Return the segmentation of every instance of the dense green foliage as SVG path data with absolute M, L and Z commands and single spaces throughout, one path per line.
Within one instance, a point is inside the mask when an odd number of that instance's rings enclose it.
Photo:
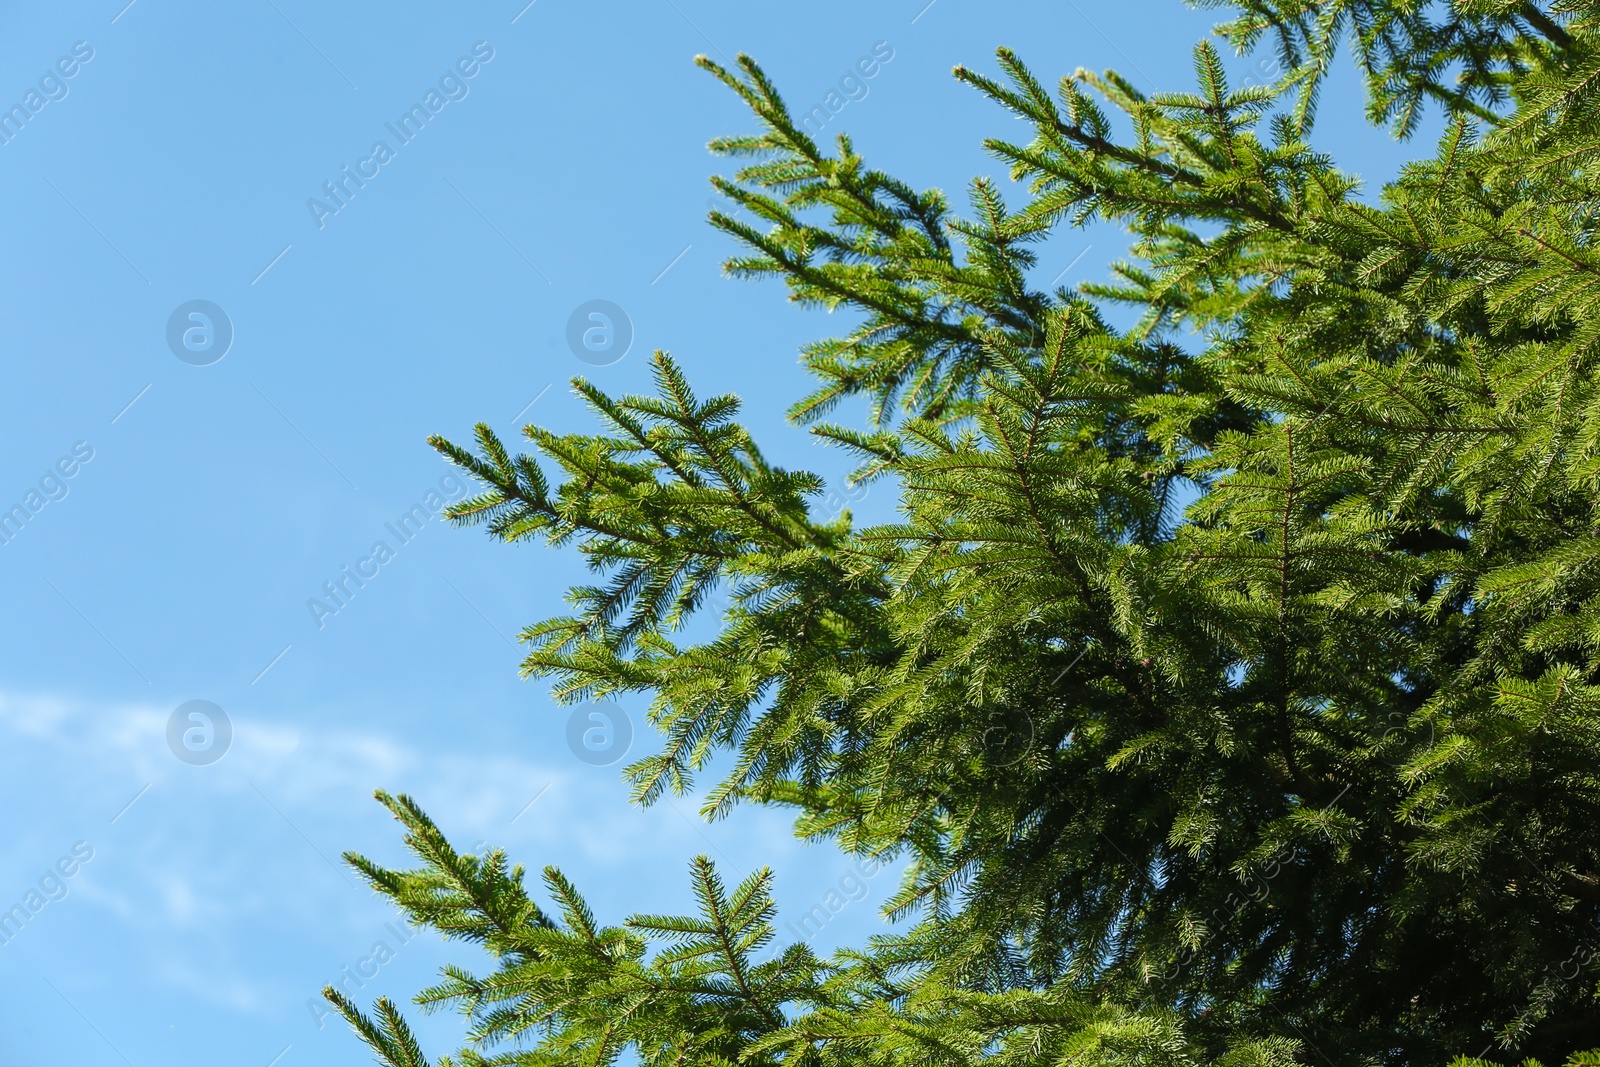
M 526 430 L 538 454 L 514 456 L 482 425 L 475 450 L 434 442 L 484 487 L 451 514 L 500 538 L 576 545 L 601 578 L 573 593 L 574 612 L 527 628 L 527 674 L 552 678 L 563 697 L 645 694 L 666 745 L 628 770 L 640 801 L 687 788 L 720 752 L 731 767 L 709 791 L 709 817 L 747 801 L 792 806 L 800 834 L 911 863 L 893 906 L 898 932 L 826 961 L 799 945 L 773 952 L 764 875 L 728 892 L 703 860 L 691 870 L 702 913 L 600 928 L 559 872 L 545 874 L 559 917 L 534 905 L 502 855 L 458 856 L 408 800 L 389 800 L 425 867 L 405 874 L 354 862 L 414 918 L 491 948 L 502 965 L 489 979 L 453 970 L 421 1002 L 457 1005 L 476 1021 L 459 1063 L 610 1063 L 626 1049 L 657 1063 L 1446 1063 L 1463 1054 L 1553 1062 L 1600 1045 L 1600 389 L 1600 20 L 1600 4 L 1490 0 L 1247 0 L 1224 31 L 1238 47 L 1273 43 L 1288 73 L 1280 85 L 1231 90 L 1213 46 L 1196 49 L 1196 91 L 1147 98 L 1115 75 L 1072 74 L 1052 93 L 1009 51 L 996 75 L 956 74 L 1028 122 L 1030 141 L 987 143 L 1029 194 L 1013 207 L 989 179 L 972 182 L 969 215 L 867 166 L 844 136 L 830 154 L 800 131 L 757 66 L 702 64 L 748 102 L 761 131 L 712 143 L 742 168 L 716 186 L 745 210 L 711 221 L 747 247 L 730 272 L 783 278 L 797 302 L 857 311 L 859 326 L 803 352 L 819 386 L 792 413 L 899 494 L 900 521 L 871 529 L 814 514 L 821 479 L 769 465 L 724 395 L 700 400 L 670 358 L 656 355 L 659 396 L 614 398 L 578 381 L 602 425 L 593 436 Z M 1442 143 L 1371 202 L 1313 146 L 1316 93 L 1337 47 L 1351 47 L 1368 78 L 1371 116 L 1407 134 L 1430 103 L 1451 118 Z M 1134 240 L 1116 283 L 1043 292 L 1028 281 L 1037 242 L 1089 218 L 1125 224 Z M 375 1023 L 340 1005 L 390 1064 L 425 1064 L 387 1001 Z M 867 426 L 823 421 L 850 397 L 871 401 Z M 689 643 L 682 627 L 695 612 L 717 616 L 715 636 Z M 1112 306 L 1138 310 L 1129 330 L 1108 325 Z

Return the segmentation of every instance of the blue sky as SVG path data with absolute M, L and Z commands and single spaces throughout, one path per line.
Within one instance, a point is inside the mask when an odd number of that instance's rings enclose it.
M 856 884 L 838 853 L 796 844 L 781 813 L 746 809 L 716 826 L 698 822 L 693 798 L 630 808 L 617 768 L 580 761 L 567 746 L 568 713 L 516 674 L 515 630 L 550 613 L 580 574 L 573 555 L 497 544 L 430 515 L 461 489 L 423 439 L 436 431 L 463 441 L 479 419 L 510 436 L 523 421 L 571 431 L 592 425 L 566 383 L 578 373 L 613 391 L 647 390 L 649 350 L 671 350 L 703 393 L 737 391 L 770 457 L 840 478 L 846 464 L 781 417 L 806 386 L 797 348 L 842 326 L 786 305 L 782 288 L 722 278 L 730 244 L 707 227 L 711 138 L 753 128 L 737 100 L 691 61 L 753 54 L 800 111 L 823 102 L 865 55 L 889 56 L 824 130 L 849 132 L 872 164 L 958 199 L 971 175 L 1005 173 L 980 150 L 983 136 L 1013 136 L 1012 120 L 948 75 L 957 62 L 992 71 L 994 46 L 1011 45 L 1048 81 L 1078 66 L 1119 69 L 1148 90 L 1189 87 L 1189 48 L 1214 20 L 1173 0 L 748 4 L 669 0 L 585 4 L 556 0 L 377 7 L 260 0 L 223 5 L 169 0 L 6 4 L 0 44 L 0 107 L 21 106 L 0 147 L 0 180 L 10 211 L 0 301 L 5 328 L 0 507 L 25 509 L 0 550 L 6 629 L 0 655 L 0 907 L 38 905 L 0 950 L 0 1061 L 305 1067 L 369 1062 L 352 1034 L 307 1008 L 321 986 L 364 968 L 358 999 L 409 998 L 447 959 L 476 965 L 471 950 L 394 934 L 395 914 L 336 863 L 342 849 L 399 862 L 399 836 L 371 790 L 411 792 L 462 846 L 498 843 L 531 868 L 560 864 L 606 919 L 688 906 L 687 861 L 706 851 L 733 877 L 772 865 L 784 924 L 844 882 L 856 899 L 810 936 L 822 951 L 875 931 L 892 872 Z M 1429 141 L 1400 146 L 1362 125 L 1352 80 L 1344 70 L 1327 95 L 1318 145 L 1369 179 L 1385 178 Z M 1121 235 L 1103 228 L 1060 234 L 1041 250 L 1040 283 L 1102 277 Z M 580 360 L 566 340 L 575 309 L 607 300 L 631 323 L 632 347 L 619 359 Z M 220 760 L 179 760 L 168 741 L 174 711 L 192 700 L 222 708 L 232 736 Z M 430 1052 L 452 1049 L 458 1022 L 438 1016 L 422 1022 Z M 409 141 L 391 130 L 415 103 L 433 110 Z M 873 520 L 893 513 L 877 488 L 855 508 Z M 637 753 L 652 740 L 637 706 L 626 705 Z M 1240 82 L 1259 61 L 1228 60 Z M 325 582 L 354 593 L 330 602 Z

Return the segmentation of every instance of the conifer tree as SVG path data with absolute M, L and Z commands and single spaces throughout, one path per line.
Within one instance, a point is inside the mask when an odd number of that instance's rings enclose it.
M 598 578 L 571 591 L 572 612 L 529 625 L 524 670 L 569 700 L 611 695 L 647 702 L 665 744 L 626 770 L 640 803 L 690 788 L 720 753 L 732 766 L 707 792 L 707 818 L 749 801 L 793 808 L 799 835 L 908 864 L 886 934 L 827 960 L 775 941 L 765 872 L 729 891 L 704 858 L 689 867 L 700 912 L 601 926 L 559 870 L 546 870 L 541 907 L 502 853 L 460 856 L 409 799 L 385 797 L 424 866 L 404 873 L 349 859 L 414 919 L 489 948 L 499 965 L 487 978 L 453 968 L 418 1003 L 459 1007 L 473 1022 L 461 1063 L 861 1064 L 1228 1063 L 1443 1064 L 1464 1056 L 1600 1064 L 1600 843 L 1600 4 L 1593 0 L 1232 0 L 1231 45 L 1276 48 L 1287 73 L 1277 85 L 1231 88 L 1215 44 L 1195 48 L 1195 90 L 1146 97 L 1116 73 L 1067 75 L 1052 93 L 1012 51 L 955 76 L 1027 122 L 1028 140 L 986 142 L 1027 194 L 1013 205 L 987 177 L 971 182 L 967 209 L 869 167 L 846 135 L 825 148 L 800 129 L 757 64 L 699 62 L 750 105 L 759 131 L 712 142 L 738 169 L 713 184 L 744 211 L 710 221 L 745 247 L 729 273 L 782 279 L 796 303 L 854 311 L 857 325 L 802 352 L 817 386 L 791 413 L 898 495 L 899 521 L 869 528 L 819 513 L 820 478 L 769 463 L 725 394 L 702 399 L 668 355 L 655 355 L 656 395 L 616 397 L 576 380 L 600 425 L 593 435 L 525 429 L 535 452 L 515 455 L 483 424 L 472 447 L 432 442 L 482 486 L 450 514 L 503 540 L 576 545 Z M 1448 116 L 1443 140 L 1370 203 L 1314 142 L 1319 89 L 1341 47 L 1366 76 L 1370 118 L 1410 136 L 1427 106 Z M 1045 291 L 1029 278 L 1036 247 L 1060 229 L 1096 219 L 1124 224 L 1133 239 L 1113 282 Z M 369 1014 L 328 993 L 386 1064 L 429 1065 L 392 1002 Z M 870 401 L 864 426 L 828 422 L 841 400 Z M 691 643 L 683 625 L 711 615 L 716 634 Z M 1126 330 L 1109 324 L 1113 307 L 1138 312 Z

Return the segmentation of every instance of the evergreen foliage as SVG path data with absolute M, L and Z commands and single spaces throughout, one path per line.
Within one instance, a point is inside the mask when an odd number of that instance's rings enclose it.
M 488 979 L 452 968 L 418 1003 L 461 1008 L 474 1024 L 461 1064 L 658 1062 L 734 1064 L 1467 1063 L 1462 1054 L 1594 1064 L 1600 1040 L 1600 278 L 1600 2 L 1246 0 L 1223 31 L 1239 48 L 1270 40 L 1289 65 L 1280 85 L 1233 89 L 1210 42 L 1195 49 L 1196 90 L 1146 97 L 1115 73 L 1066 76 L 1052 93 L 1008 50 L 993 76 L 958 67 L 957 76 L 1028 122 L 1031 140 L 986 144 L 1028 193 L 1014 208 L 987 178 L 971 183 L 968 213 L 867 166 L 844 135 L 827 151 L 800 130 L 757 65 L 700 63 L 747 102 L 761 130 L 711 145 L 740 167 L 715 185 L 758 223 L 714 212 L 711 223 L 746 246 L 730 273 L 782 279 L 797 303 L 856 311 L 859 325 L 802 353 L 819 385 L 792 413 L 899 493 L 900 521 L 872 528 L 814 514 L 820 478 L 771 465 L 740 423 L 735 396 L 700 399 L 669 356 L 655 355 L 656 396 L 612 397 L 578 380 L 601 428 L 569 436 L 527 427 L 536 455 L 514 455 L 482 424 L 473 450 L 433 439 L 483 489 L 450 512 L 501 539 L 576 545 L 599 578 L 571 592 L 572 612 L 525 629 L 527 675 L 551 678 L 560 697 L 647 697 L 665 746 L 627 769 L 639 801 L 690 788 L 719 753 L 729 770 L 708 791 L 708 818 L 748 801 L 792 807 L 800 835 L 910 864 L 890 911 L 905 926 L 830 960 L 774 945 L 764 873 L 728 892 L 703 858 L 690 869 L 701 913 L 600 927 L 560 872 L 546 871 L 547 916 L 500 853 L 461 857 L 410 801 L 385 797 L 425 866 L 405 873 L 351 861 L 414 919 L 488 948 L 500 965 Z M 1450 116 L 1446 136 L 1372 203 L 1312 143 L 1318 87 L 1346 38 L 1368 80 L 1370 115 L 1408 135 L 1429 101 Z M 1043 292 L 1028 280 L 1038 242 L 1091 218 L 1124 224 L 1134 240 L 1114 283 Z M 426 1065 L 395 1006 L 380 1000 L 375 1020 L 329 992 L 385 1063 Z M 854 397 L 869 402 L 865 426 L 824 421 Z M 720 624 L 708 640 L 687 642 L 682 626 L 697 611 Z M 1113 306 L 1139 312 L 1128 330 L 1108 324 Z

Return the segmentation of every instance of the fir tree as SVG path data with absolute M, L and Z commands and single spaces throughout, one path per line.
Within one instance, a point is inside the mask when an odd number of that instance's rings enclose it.
M 859 325 L 802 353 L 818 385 L 791 413 L 899 494 L 899 522 L 870 528 L 816 514 L 821 478 L 768 463 L 726 394 L 701 400 L 669 356 L 655 355 L 657 396 L 614 397 L 577 380 L 601 427 L 589 436 L 526 428 L 536 453 L 517 456 L 480 424 L 474 449 L 433 441 L 483 487 L 450 514 L 499 538 L 577 545 L 599 579 L 572 592 L 573 612 L 529 626 L 524 669 L 570 700 L 612 694 L 648 701 L 665 746 L 627 769 L 640 802 L 689 788 L 719 752 L 732 767 L 708 792 L 708 818 L 748 801 L 792 807 L 800 835 L 910 865 L 889 913 L 905 925 L 830 960 L 774 943 L 764 873 L 728 892 L 704 859 L 690 867 L 701 912 L 600 927 L 559 871 L 546 871 L 547 915 L 500 852 L 462 857 L 408 800 L 385 797 L 425 866 L 407 873 L 350 860 L 413 918 L 489 948 L 500 965 L 484 979 L 453 968 L 419 1003 L 460 1007 L 474 1024 L 461 1064 L 658 1062 L 723 1064 L 1446 1063 L 1464 1054 L 1557 1062 L 1600 1043 L 1600 322 L 1600 2 L 1245 0 L 1222 32 L 1241 50 L 1270 42 L 1287 66 L 1279 85 L 1232 89 L 1212 43 L 1195 49 L 1196 90 L 1148 97 L 1114 73 L 1068 75 L 1053 93 L 1009 50 L 993 75 L 958 67 L 956 76 L 1028 122 L 1031 140 L 986 144 L 1028 193 L 1012 206 L 988 178 L 971 183 L 968 212 L 867 166 L 846 135 L 827 149 L 805 135 L 755 62 L 700 63 L 748 103 L 761 129 L 711 145 L 740 166 L 715 186 L 744 209 L 710 222 L 746 246 L 730 273 L 782 279 L 797 303 L 856 311 Z M 1427 105 L 1450 118 L 1439 146 L 1366 204 L 1355 179 L 1314 148 L 1317 94 L 1339 46 L 1351 49 L 1368 82 L 1370 117 L 1408 136 Z M 1028 279 L 1038 243 L 1091 218 L 1120 222 L 1134 238 L 1114 283 L 1043 292 Z M 385 1063 L 426 1065 L 395 1005 L 380 1000 L 374 1018 L 329 992 Z M 852 396 L 871 401 L 867 425 L 832 425 L 829 411 Z M 714 637 L 689 643 L 682 625 L 698 611 L 719 623 Z M 1108 323 L 1117 306 L 1139 313 L 1127 330 Z

